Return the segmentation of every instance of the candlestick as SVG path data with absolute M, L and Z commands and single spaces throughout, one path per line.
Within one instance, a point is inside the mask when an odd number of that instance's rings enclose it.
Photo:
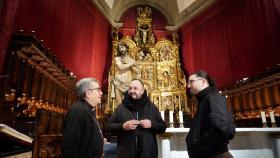
M 261 113 L 262 123 L 264 128 L 267 127 L 266 118 L 265 112 L 263 111 L 261 111 Z
M 266 119 L 265 112 L 263 111 L 261 111 L 261 116 L 263 124 L 264 123 L 266 123 Z
M 272 127 L 277 127 L 274 115 L 274 111 L 270 111 L 269 113 L 271 121 Z
M 275 123 L 274 111 L 270 111 L 269 113 L 271 121 L 271 123 Z

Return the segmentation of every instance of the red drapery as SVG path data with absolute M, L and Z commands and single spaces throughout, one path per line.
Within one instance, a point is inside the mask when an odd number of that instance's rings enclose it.
M 87 77 L 95 77 L 99 80 L 102 81 L 107 56 L 110 43 L 110 24 L 100 13 L 95 7 L 90 0 L 84 0 L 80 1 L 72 0 L 65 0 L 61 1 L 53 0 L 26 0 L 22 1 L 14 0 L 7 1 L 8 6 L 20 6 L 11 11 L 6 11 L 13 20 L 12 24 L 5 22 L 10 27 L 9 30 L 17 31 L 21 29 L 30 34 L 32 30 L 36 31 L 37 38 L 44 40 L 45 46 L 52 49 L 51 50 L 65 66 L 75 74 L 78 78 Z
M 124 12 L 121 19 L 121 22 L 123 22 L 123 25 L 121 29 L 120 28 L 120 33 L 121 33 L 125 36 L 131 36 L 131 37 L 135 34 L 136 22 L 137 15 L 136 11 L 137 11 L 136 7 L 133 7 Z M 167 38 L 167 37 L 170 33 L 167 31 L 165 31 L 165 27 L 167 23 L 167 22 L 164 16 L 159 11 L 154 8 L 152 8 L 152 19 L 153 17 L 152 25 L 153 33 L 154 31 L 155 35 L 158 40 L 162 38 Z
M 8 43 L 9 39 L 10 41 L 10 36 L 12 32 L 12 27 L 13 25 L 16 12 L 17 9 L 19 5 L 19 1 L 17 0 L 11 0 L 7 1 L 3 0 L 3 5 L 0 14 L 0 75 L 4 75 L 4 61 L 6 57 L 6 51 Z
M 182 49 L 184 66 L 189 73 L 202 69 L 206 71 L 215 78 L 220 88 L 224 88 L 232 84 L 236 81 L 244 77 L 255 75 L 259 72 L 264 71 L 266 67 L 271 67 L 276 64 L 280 63 L 279 43 L 280 37 L 280 19 L 273 0 L 227 0 L 219 2 L 195 19 L 181 29 L 182 33 L 183 41 Z

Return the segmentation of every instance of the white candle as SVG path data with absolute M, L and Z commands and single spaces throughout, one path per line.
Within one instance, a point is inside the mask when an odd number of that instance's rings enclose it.
M 181 111 L 179 111 L 179 122 L 182 123 L 183 123 L 183 112 Z
M 161 110 L 161 116 L 164 121 L 164 115 L 165 115 L 163 110 L 162 112 Z
M 270 111 L 269 113 L 270 115 L 271 123 L 275 123 L 274 111 Z
M 263 111 L 261 111 L 261 116 L 263 124 L 264 123 L 266 123 L 266 119 L 265 112 Z
M 173 124 L 173 111 L 169 111 L 169 122 L 172 122 Z

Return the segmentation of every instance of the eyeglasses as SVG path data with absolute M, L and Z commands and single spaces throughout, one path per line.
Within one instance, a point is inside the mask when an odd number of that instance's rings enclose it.
M 188 84 L 192 84 L 196 81 L 202 80 L 204 79 L 197 79 L 195 80 L 188 80 Z
M 89 89 L 87 90 L 98 90 L 96 91 L 101 92 L 101 88 L 99 87 L 95 88 Z

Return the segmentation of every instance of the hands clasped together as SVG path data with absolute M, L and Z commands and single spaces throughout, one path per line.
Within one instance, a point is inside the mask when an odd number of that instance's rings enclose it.
M 151 128 L 151 121 L 148 119 L 141 120 L 137 120 L 133 119 L 133 120 L 126 121 L 123 125 L 124 126 L 122 126 L 124 130 L 134 130 L 138 127 L 136 126 L 141 126 L 143 128 Z

